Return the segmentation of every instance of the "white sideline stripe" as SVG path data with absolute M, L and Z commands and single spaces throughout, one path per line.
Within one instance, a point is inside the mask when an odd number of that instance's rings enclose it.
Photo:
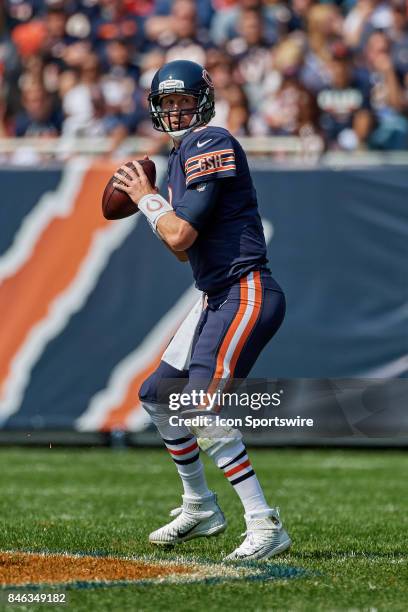
M 105 388 L 93 396 L 85 412 L 74 421 L 74 427 L 80 431 L 95 431 L 100 429 L 107 415 L 113 407 L 122 403 L 127 393 L 129 385 L 136 375 L 145 368 L 146 364 L 162 354 L 163 344 L 166 339 L 170 339 L 171 335 L 197 301 L 200 292 L 192 285 L 182 296 L 178 301 L 160 320 L 134 351 L 129 354 L 115 366 Z M 134 430 L 139 429 L 138 425 L 150 423 L 150 416 L 144 411 L 140 410 L 139 398 L 135 398 L 135 407 L 141 416 L 130 414 L 126 424 Z
M 32 369 L 42 354 L 49 341 L 58 335 L 66 326 L 72 315 L 81 309 L 91 292 L 94 288 L 113 251 L 118 248 L 133 229 L 139 219 L 139 215 L 129 218 L 127 223 L 117 222 L 95 232 L 94 236 L 87 255 L 70 285 L 51 302 L 46 316 L 33 327 L 13 359 L 10 370 L 10 374 L 3 387 L 2 400 L 0 404 L 0 423 L 19 410 L 25 391 L 30 379 Z
M 53 219 L 67 217 L 72 211 L 78 193 L 81 187 L 84 176 L 90 165 L 90 161 L 83 158 L 67 161 L 60 183 L 55 191 L 46 193 L 42 195 L 35 207 L 25 216 L 9 248 L 0 258 L 0 281 L 15 274 L 31 256 L 35 246 L 41 237 L 45 229 Z

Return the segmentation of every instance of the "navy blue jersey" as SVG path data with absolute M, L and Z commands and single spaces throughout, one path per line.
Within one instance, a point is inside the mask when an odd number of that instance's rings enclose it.
M 267 262 L 265 240 L 257 205 L 256 193 L 250 174 L 245 153 L 237 140 L 226 129 L 210 126 L 206 126 L 192 131 L 184 137 L 179 147 L 171 151 L 168 167 L 168 177 L 169 199 L 177 216 L 189 222 L 198 232 L 198 237 L 187 251 L 197 288 L 210 294 L 232 284 L 250 271 L 263 268 Z M 206 191 L 211 198 L 201 197 Z M 205 210 L 203 210 L 201 202 L 205 202 Z

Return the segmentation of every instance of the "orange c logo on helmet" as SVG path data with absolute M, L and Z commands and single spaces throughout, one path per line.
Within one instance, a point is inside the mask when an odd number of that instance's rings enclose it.
M 209 86 L 209 87 L 213 89 L 214 87 L 212 80 L 209 74 L 206 69 L 203 69 L 202 76 L 202 77 Z

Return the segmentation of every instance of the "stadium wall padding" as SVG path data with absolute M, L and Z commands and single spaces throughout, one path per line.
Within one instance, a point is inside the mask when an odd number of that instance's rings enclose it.
M 75 429 L 82 431 L 104 431 L 114 429 L 141 430 L 149 421 L 137 401 L 137 391 L 143 378 L 154 369 L 165 346 L 196 297 L 189 266 L 178 262 L 153 236 L 141 214 L 113 223 L 102 218 L 100 202 L 102 191 L 113 170 L 114 164 L 73 160 L 60 169 L 2 168 L 2 202 L 0 208 L 0 304 L 2 329 L 0 347 L 0 426 L 5 430 Z M 408 173 L 405 165 L 349 169 L 322 168 L 306 169 L 285 169 L 252 160 L 251 166 L 268 239 L 268 254 L 272 272 L 286 292 L 287 314 L 283 327 L 262 354 L 252 373 L 254 377 L 289 379 L 369 378 L 402 377 L 407 375 L 408 331 Z M 161 159 L 159 174 L 163 183 L 164 165 Z

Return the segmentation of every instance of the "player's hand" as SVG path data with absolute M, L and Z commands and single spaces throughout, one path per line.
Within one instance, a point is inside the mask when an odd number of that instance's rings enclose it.
M 113 184 L 114 187 L 127 193 L 134 203 L 137 205 L 139 201 L 143 196 L 157 193 L 158 191 L 157 187 L 152 187 L 143 169 L 142 165 L 135 160 L 132 161 L 134 171 L 131 167 L 124 165 L 119 168 L 125 174 L 120 174 L 119 171 L 114 174 L 115 179 L 119 180 Z

